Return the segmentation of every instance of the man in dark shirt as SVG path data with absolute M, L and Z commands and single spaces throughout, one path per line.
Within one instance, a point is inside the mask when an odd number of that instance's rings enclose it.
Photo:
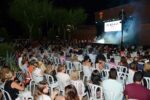
M 150 100 L 150 90 L 149 90 L 143 86 L 141 85 L 143 77 L 143 76 L 142 72 L 138 71 L 139 72 L 135 72 L 133 80 L 134 80 L 134 83 L 126 85 L 124 93 L 126 97 L 127 100 L 130 99 L 145 100 Z

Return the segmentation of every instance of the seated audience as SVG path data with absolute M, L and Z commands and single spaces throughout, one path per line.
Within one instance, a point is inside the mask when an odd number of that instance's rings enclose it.
M 109 96 L 110 97 L 115 96 L 114 98 L 116 98 L 113 100 L 122 100 L 123 98 L 123 85 L 115 79 L 117 79 L 117 73 L 116 69 L 112 68 L 111 68 L 109 72 L 109 79 L 105 80 L 102 82 L 102 86 L 104 93 L 105 100 L 110 100 Z
M 80 97 L 84 96 L 85 91 L 85 87 L 83 81 L 81 80 L 79 80 L 79 72 L 75 70 L 74 69 L 71 73 L 71 84 L 72 84 L 76 87 L 78 94 Z M 78 82 L 78 86 L 77 84 Z
M 137 63 L 133 62 L 132 62 L 129 69 L 128 77 L 126 83 L 127 84 L 133 83 L 133 77 L 135 73 L 137 70 Z
M 38 82 L 43 81 L 44 77 L 44 73 L 38 64 L 37 64 L 33 70 L 32 75 L 32 77 L 35 82 L 36 83 L 40 83 Z
M 101 78 L 100 74 L 98 70 L 94 70 L 91 75 L 91 82 L 96 85 L 101 85 Z
M 54 99 L 57 100 L 82 100 L 82 98 L 79 98 L 77 91 L 74 85 L 69 85 L 65 87 L 65 95 L 63 96 L 58 96 Z
M 116 68 L 117 66 L 115 62 L 114 58 L 111 58 L 109 64 L 109 68 Z
M 52 77 L 53 75 L 54 81 L 57 81 L 56 75 L 56 71 L 54 67 L 56 66 L 51 65 L 53 64 L 49 62 L 46 68 L 45 72 L 46 74 L 50 74 Z
M 60 86 L 61 90 L 64 90 L 64 87 L 70 84 L 70 79 L 69 75 L 65 73 L 66 69 L 64 65 L 59 65 L 57 71 L 56 77 Z
M 108 69 L 109 67 L 106 63 L 106 59 L 104 55 L 100 54 L 101 55 L 97 55 L 96 62 L 96 69 L 100 72 L 101 72 L 105 69 Z
M 133 99 L 136 100 L 134 99 L 139 100 L 150 100 L 150 90 L 146 89 L 145 87 L 141 85 L 143 77 L 143 76 L 142 72 L 138 71 L 139 72 L 135 72 L 134 77 L 133 76 L 134 83 L 126 85 L 124 92 L 125 96 L 126 96 L 126 100 L 131 99 Z
M 4 90 L 8 92 L 9 93 L 11 98 L 13 99 L 11 100 L 14 100 L 18 97 L 19 91 L 23 91 L 25 87 L 24 88 L 24 83 L 17 82 L 19 81 L 17 79 L 16 81 L 16 76 L 14 72 L 10 70 L 8 70 L 2 74 L 5 82 L 4 86 Z M 8 100 L 8 98 L 6 95 L 7 100 Z
M 90 79 L 92 71 L 91 66 L 92 68 L 92 64 L 90 60 L 89 56 L 85 56 L 83 62 L 83 72 L 86 77 L 87 75 L 87 81 L 90 81 Z
M 48 92 L 49 89 L 48 84 L 45 82 L 40 82 L 38 85 L 36 90 L 34 94 L 34 100 L 54 100 L 55 97 L 58 92 L 59 91 L 54 91 L 52 95 L 50 95 L 52 96 L 48 95 L 49 90 Z
M 65 55 L 63 51 L 61 51 L 60 56 L 60 60 L 61 64 L 65 64 L 66 59 Z
M 143 75 L 145 77 L 150 77 L 150 62 L 144 64 Z

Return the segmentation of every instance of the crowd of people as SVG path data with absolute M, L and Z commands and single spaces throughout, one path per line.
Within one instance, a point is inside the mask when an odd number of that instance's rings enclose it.
M 77 43 L 69 43 L 65 42 L 61 43 L 51 42 L 43 42 L 30 43 L 26 42 L 24 43 L 18 43 L 14 46 L 16 46 L 16 53 L 15 51 L 16 62 L 20 70 L 18 71 L 14 71 L 10 70 L 9 66 L 2 66 L 0 73 L 1 87 L 0 85 L 1 93 L 1 98 L 6 98 L 6 100 L 9 100 L 9 96 L 5 93 L 3 96 L 3 90 L 7 92 L 10 96 L 12 100 L 21 100 L 20 94 L 26 91 L 30 92 L 29 99 L 38 100 L 87 100 L 91 98 L 99 100 L 122 100 L 126 99 L 143 100 L 150 100 L 150 58 L 150 53 L 149 49 L 145 49 L 141 47 L 132 46 L 121 48 L 118 46 L 97 44 Z M 95 90 L 97 96 L 93 97 L 92 92 L 94 92 L 91 88 L 89 84 L 99 87 Z M 51 76 L 51 79 L 50 79 L 45 76 Z M 149 83 L 145 80 L 149 79 Z M 31 91 L 36 90 L 33 92 Z M 31 83 L 34 82 L 34 84 Z

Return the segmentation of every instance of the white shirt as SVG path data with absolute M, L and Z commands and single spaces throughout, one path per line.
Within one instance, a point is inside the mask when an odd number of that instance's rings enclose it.
M 90 58 L 92 63 L 95 64 L 96 56 L 97 55 L 92 54 L 88 54 L 89 58 Z
M 51 100 L 50 96 L 43 94 L 39 96 L 38 100 Z
M 36 83 L 40 83 L 38 82 L 43 81 L 44 77 L 42 73 L 42 70 L 40 68 L 36 68 L 32 73 L 32 77 L 35 82 Z
M 87 66 L 83 66 L 83 72 L 86 77 L 87 75 L 87 81 L 89 81 L 91 77 L 92 71 L 92 69 L 91 68 Z
M 77 55 L 78 59 L 78 61 L 82 62 L 84 58 L 83 59 L 83 55 Z
M 112 79 L 106 79 L 108 80 L 104 80 L 102 83 L 102 86 L 104 94 L 105 100 L 111 100 L 109 99 L 114 97 L 116 98 L 112 100 L 123 100 L 123 85 L 116 80 Z
M 70 84 L 70 78 L 68 74 L 60 72 L 58 72 L 56 76 L 57 77 L 58 83 L 60 86 L 61 90 L 64 90 L 64 87 Z

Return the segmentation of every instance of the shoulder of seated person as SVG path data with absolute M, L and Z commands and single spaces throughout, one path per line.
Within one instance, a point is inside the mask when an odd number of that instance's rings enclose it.
M 65 97 L 63 96 L 56 96 L 55 100 L 65 100 Z

